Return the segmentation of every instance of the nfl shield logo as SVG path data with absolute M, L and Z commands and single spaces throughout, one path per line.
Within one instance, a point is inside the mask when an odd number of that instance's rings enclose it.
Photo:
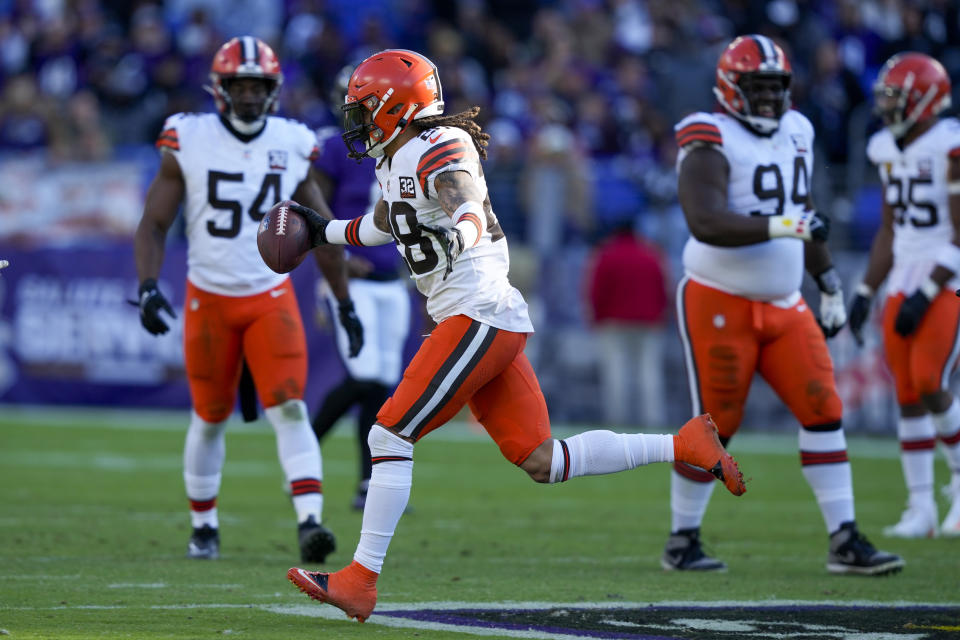
M 270 170 L 286 170 L 287 166 L 287 152 L 283 150 L 273 150 L 268 152 L 268 162 Z

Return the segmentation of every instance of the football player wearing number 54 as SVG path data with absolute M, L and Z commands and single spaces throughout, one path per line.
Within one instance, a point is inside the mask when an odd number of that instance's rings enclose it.
M 298 525 L 298 540 L 303 562 L 322 562 L 335 546 L 334 536 L 322 524 L 322 471 L 320 451 L 310 426 L 303 398 L 307 372 L 306 340 L 294 290 L 288 277 L 269 270 L 258 252 L 256 236 L 260 219 L 275 202 L 292 198 L 309 203 L 327 217 L 332 217 L 311 172 L 311 162 L 316 152 L 314 132 L 296 121 L 272 116 L 283 79 L 279 61 L 269 46 L 252 36 L 232 38 L 219 49 L 213 61 L 210 87 L 219 113 L 179 113 L 168 118 L 156 144 L 162 154 L 160 168 L 148 189 L 143 214 L 135 235 L 135 258 L 140 284 L 140 313 L 143 326 L 152 334 L 166 334 L 169 326 L 160 311 L 174 312 L 156 284 L 164 257 L 165 237 L 183 203 L 188 244 L 184 331 L 185 366 L 193 405 L 184 450 L 184 477 L 193 531 L 188 546 L 188 557 L 209 559 L 219 557 L 218 497 L 225 454 L 224 428 L 235 406 L 243 359 L 248 363 L 261 405 L 276 434 L 278 455 L 290 488 Z M 342 249 L 314 250 L 315 258 L 342 306 L 350 304 Z M 346 330 L 362 345 L 362 327 L 355 314 L 339 314 Z
M 711 470 L 737 496 L 745 491 L 736 462 L 723 450 L 709 416 L 697 416 L 681 428 L 678 435 L 620 434 L 603 430 L 588 431 L 563 440 L 552 439 L 547 407 L 531 365 L 524 354 L 525 341 L 533 329 L 522 295 L 509 283 L 507 242 L 489 199 L 481 165 L 489 137 L 474 121 L 478 108 L 446 116 L 437 68 L 426 57 L 408 50 L 386 50 L 363 61 L 351 76 L 344 109 L 344 137 L 350 156 L 378 158 L 376 173 L 382 196 L 372 212 L 356 219 L 329 221 L 305 207 L 295 207 L 312 227 L 315 244 L 369 245 L 395 243 L 437 324 L 410 363 L 393 395 L 383 405 L 368 438 L 373 466 L 358 545 L 350 566 L 331 574 L 291 568 L 287 577 L 312 598 L 332 604 L 362 622 L 370 616 L 376 603 L 376 584 L 391 539 L 408 500 L 412 481 L 414 443 L 442 426 L 467 405 L 507 459 L 539 483 L 557 483 L 579 476 L 615 473 L 650 463 L 681 461 Z
M 960 402 L 949 390 L 949 377 L 956 367 L 960 351 L 960 300 L 948 293 L 960 283 L 960 120 L 937 116 L 950 105 L 950 79 L 942 64 L 923 53 L 903 53 L 890 58 L 881 70 L 875 86 L 875 107 L 885 126 L 868 141 L 867 156 L 878 167 L 884 190 L 880 227 L 873 240 L 867 271 L 857 288 L 850 312 L 850 326 L 860 344 L 874 293 L 885 280 L 886 294 L 882 315 L 883 339 L 886 360 L 893 374 L 900 415 L 897 428 L 901 449 L 901 464 L 908 492 L 908 503 L 899 521 L 883 530 L 886 535 L 902 537 L 960 536 Z M 934 456 L 939 436 L 953 478 L 946 489 L 953 506 L 940 524 L 934 490 Z
M 676 297 L 693 413 L 709 412 L 717 422 L 722 442 L 726 443 L 739 429 L 753 375 L 759 372 L 800 422 L 799 442 L 801 470 L 815 496 L 829 535 L 828 572 L 877 576 L 900 570 L 904 563 L 899 556 L 876 550 L 856 527 L 851 471 L 842 424 L 842 404 L 835 385 L 832 363 L 825 339 L 840 331 L 846 319 L 840 282 L 826 245 L 830 219 L 815 210 L 810 195 L 814 132 L 808 119 L 790 108 L 791 65 L 779 45 L 763 35 L 739 36 L 722 53 L 717 66 L 714 93 L 721 108 L 717 113 L 694 113 L 676 124 L 679 199 L 692 235 L 683 252 L 684 275 Z M 726 570 L 726 564 L 703 553 L 699 529 L 713 488 L 709 473 L 679 461 L 674 464 L 671 486 L 671 533 L 660 562 L 665 570 Z M 816 281 L 821 292 L 819 322 L 799 292 L 805 269 Z

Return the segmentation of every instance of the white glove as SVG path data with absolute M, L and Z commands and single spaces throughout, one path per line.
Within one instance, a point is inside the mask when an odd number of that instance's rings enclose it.
M 834 293 L 829 293 L 821 292 L 820 305 L 820 314 L 819 323 L 826 337 L 830 338 L 837 334 L 847 321 L 847 315 L 842 290 L 838 290 Z

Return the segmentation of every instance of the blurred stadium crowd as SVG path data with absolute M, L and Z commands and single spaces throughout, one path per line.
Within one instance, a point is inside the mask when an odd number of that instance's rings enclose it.
M 477 103 L 482 109 L 479 120 L 493 138 L 485 171 L 495 210 L 512 243 L 514 283 L 543 307 L 542 316 L 554 327 L 579 324 L 580 332 L 557 338 L 575 346 L 586 316 L 580 283 L 591 246 L 617 225 L 627 220 L 665 252 L 671 281 L 680 277 L 679 256 L 688 232 L 677 202 L 673 124 L 690 111 L 713 109 L 712 89 L 718 52 L 736 35 L 758 31 L 782 43 L 794 67 L 792 101 L 816 126 L 815 200 L 835 221 L 831 247 L 864 255 L 878 219 L 880 198 L 874 171 L 864 156 L 866 138 L 878 126 L 872 115 L 871 86 L 883 61 L 896 51 L 919 50 L 941 59 L 954 80 L 954 103 L 960 102 L 960 4 L 952 0 L 241 0 L 172 0 L 165 2 L 114 0 L 0 0 L 0 161 L 32 150 L 48 168 L 155 156 L 151 147 L 166 116 L 177 111 L 212 111 L 212 99 L 203 91 L 214 52 L 228 37 L 252 33 L 271 44 L 281 59 L 285 76 L 279 112 L 315 127 L 339 125 L 330 94 L 338 70 L 386 47 L 423 51 L 439 66 L 448 114 Z M 540 348 L 546 359 L 553 353 L 546 338 Z M 140 210 L 126 212 L 136 225 Z M 541 382 L 550 388 L 549 371 Z
M 152 143 L 165 116 L 177 111 L 208 111 L 211 99 L 202 91 L 214 51 L 227 38 L 248 32 L 273 44 L 283 63 L 285 77 L 281 112 L 315 126 L 337 124 L 328 104 L 329 88 L 339 68 L 382 48 L 399 47 L 425 51 L 440 67 L 449 112 L 477 103 L 493 142 L 489 171 L 498 213 L 513 238 L 548 252 L 560 241 L 584 239 L 625 217 L 675 215 L 673 123 L 692 109 L 710 109 L 714 67 L 720 48 L 736 34 L 760 31 L 784 44 L 794 67 L 793 102 L 816 125 L 820 165 L 817 195 L 840 222 L 856 222 L 855 202 L 862 175 L 850 176 L 851 166 L 862 171 L 862 141 L 870 123 L 870 88 L 880 64 L 895 51 L 918 50 L 939 57 L 954 77 L 960 76 L 960 8 L 950 0 L 457 0 L 237 0 L 173 0 L 164 3 L 79 0 L 0 0 L 0 145 L 4 150 L 47 149 L 53 159 L 94 160 L 106 158 L 118 147 Z M 652 219 L 640 226 L 656 238 L 661 225 Z

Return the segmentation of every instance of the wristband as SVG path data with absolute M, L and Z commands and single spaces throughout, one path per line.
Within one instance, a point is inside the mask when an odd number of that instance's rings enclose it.
M 855 290 L 855 294 L 861 296 L 865 298 L 870 299 L 874 296 L 875 290 L 864 282 L 860 282 L 857 286 Z
M 951 242 L 943 247 L 938 251 L 936 261 L 937 264 L 949 270 L 955 275 L 960 274 L 960 247 Z
M 350 220 L 330 220 L 325 229 L 326 241 L 331 244 L 366 246 L 382 245 L 393 241 L 392 235 L 377 228 L 374 222 L 374 213 L 369 213 Z
M 814 213 L 810 211 L 795 215 L 777 215 L 769 216 L 769 234 L 770 238 L 787 237 L 798 238 L 802 240 L 810 240 L 810 220 Z
M 950 195 L 956 195 L 960 194 L 960 181 L 952 181 L 947 183 L 947 193 Z
M 485 216 L 481 203 L 474 201 L 466 201 L 459 206 L 455 211 L 452 216 L 455 221 L 454 228 L 460 231 L 463 241 L 463 249 L 471 248 L 476 245 L 482 235 L 483 230 L 483 226 L 481 222 L 481 216 Z
M 929 276 L 922 281 L 918 287 L 918 289 L 927 299 L 931 301 L 935 299 L 941 290 L 941 286 L 934 281 Z

